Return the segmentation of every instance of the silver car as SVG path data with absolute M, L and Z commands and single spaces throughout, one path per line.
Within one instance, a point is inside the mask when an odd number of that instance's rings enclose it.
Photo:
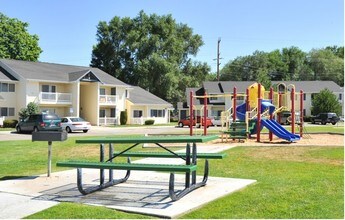
M 61 119 L 61 128 L 69 133 L 76 131 L 83 131 L 84 133 L 89 132 L 87 131 L 91 129 L 91 123 L 87 121 L 86 122 L 83 118 L 77 117 L 65 117 Z

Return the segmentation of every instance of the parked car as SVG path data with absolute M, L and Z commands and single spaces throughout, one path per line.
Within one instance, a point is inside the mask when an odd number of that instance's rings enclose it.
M 178 126 L 181 127 L 188 126 L 189 128 L 190 124 L 190 118 L 189 116 L 184 119 L 180 119 L 178 122 Z M 195 116 L 193 122 L 193 126 L 195 126 L 199 127 L 204 126 L 204 118 L 200 116 L 197 116 L 197 120 L 195 120 Z M 210 118 L 206 118 L 206 126 L 208 127 L 213 126 L 212 121 Z
M 280 115 L 280 124 L 289 125 L 290 125 L 292 120 L 291 113 L 290 111 L 283 111 L 277 114 Z M 300 114 L 299 112 L 295 112 L 295 124 L 300 124 Z
M 86 122 L 83 118 L 77 117 L 65 117 L 61 119 L 61 125 L 62 129 L 67 131 L 69 133 L 76 131 L 82 131 L 85 133 L 87 133 L 91 128 L 91 123 L 87 121 Z
M 213 125 L 214 126 L 222 126 L 221 122 L 222 124 L 222 121 L 221 116 L 216 116 L 212 118 L 211 117 L 211 121 Z M 231 117 L 230 116 L 229 123 L 231 124 L 233 122 L 233 118 Z M 226 123 L 224 119 L 223 124 L 224 122 L 223 126 L 226 126 Z M 236 120 L 238 120 L 237 118 Z
M 328 123 L 332 123 L 330 124 L 335 125 L 340 119 L 337 115 L 336 113 L 321 113 L 319 114 L 311 117 L 311 123 L 313 124 L 317 123 L 321 123 L 322 125 L 326 125 Z
M 16 126 L 16 131 L 19 133 L 24 132 L 28 132 L 49 131 L 61 131 L 61 120 L 59 116 L 55 114 L 51 113 L 42 113 L 40 114 L 33 114 L 22 120 L 20 120 Z

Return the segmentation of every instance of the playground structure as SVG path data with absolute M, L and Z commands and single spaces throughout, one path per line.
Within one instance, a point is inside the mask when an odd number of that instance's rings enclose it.
M 222 97 L 231 99 L 232 106 L 227 110 L 221 113 L 222 136 L 229 133 L 230 139 L 245 139 L 254 134 L 256 134 L 256 140 L 260 143 L 262 127 L 266 127 L 269 131 L 269 140 L 273 141 L 273 134 L 280 138 L 284 139 L 291 142 L 299 140 L 303 135 L 303 101 L 304 95 L 302 90 L 298 93 L 295 92 L 295 87 L 291 84 L 287 86 L 285 84 L 281 83 L 276 86 L 276 91 L 271 87 L 267 93 L 264 87 L 258 83 L 254 83 L 246 89 L 246 94 L 238 94 L 235 86 L 232 94 L 210 95 L 205 94 L 202 96 L 193 96 L 193 92 L 190 92 L 190 118 L 193 119 L 196 108 L 193 104 L 193 98 L 198 98 L 204 100 L 202 108 L 199 108 L 199 113 L 203 115 L 203 120 L 205 120 L 208 114 L 207 99 L 213 97 Z M 280 125 L 281 119 L 280 113 L 285 111 L 291 111 L 291 116 L 289 120 L 291 127 L 291 132 L 290 132 Z M 295 134 L 296 130 L 296 113 L 299 113 L 299 135 Z M 207 127 L 203 126 L 203 135 L 207 135 Z M 243 103 L 237 104 L 239 97 L 243 97 Z M 193 136 L 193 128 L 190 126 L 190 135 Z M 300 111 L 296 111 L 296 105 L 299 110 Z

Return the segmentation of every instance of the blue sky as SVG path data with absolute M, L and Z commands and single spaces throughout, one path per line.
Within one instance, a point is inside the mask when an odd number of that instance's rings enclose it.
M 204 43 L 194 60 L 206 62 L 212 67 L 212 71 L 216 72 L 217 40 L 221 37 L 220 51 L 222 59 L 221 67 L 229 61 L 237 57 L 251 54 L 256 50 L 269 52 L 275 49 L 281 49 L 285 47 L 296 46 L 307 52 L 314 48 L 321 48 L 332 45 L 344 46 L 344 0 L 206 0 L 202 1 L 198 0 L 81 0 L 29 0 L 25 1 L 19 0 L 0 0 L 1 7 L 0 11 L 9 17 L 18 19 L 29 23 L 29 33 L 39 35 L 39 44 L 43 51 L 39 59 L 40 61 L 75 65 L 89 66 L 91 58 L 92 46 L 96 44 L 96 27 L 99 21 L 110 21 L 114 16 L 127 17 L 136 17 L 141 9 L 148 14 L 155 13 L 159 15 L 172 14 L 176 22 L 186 24 L 193 29 L 194 33 L 202 36 Z

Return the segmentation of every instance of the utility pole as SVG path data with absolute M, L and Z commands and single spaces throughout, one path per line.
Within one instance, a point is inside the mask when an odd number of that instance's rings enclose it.
M 220 77 L 219 73 L 220 59 L 221 59 L 220 56 L 220 45 L 221 39 L 219 36 L 217 46 L 217 81 L 219 81 L 219 77 Z

